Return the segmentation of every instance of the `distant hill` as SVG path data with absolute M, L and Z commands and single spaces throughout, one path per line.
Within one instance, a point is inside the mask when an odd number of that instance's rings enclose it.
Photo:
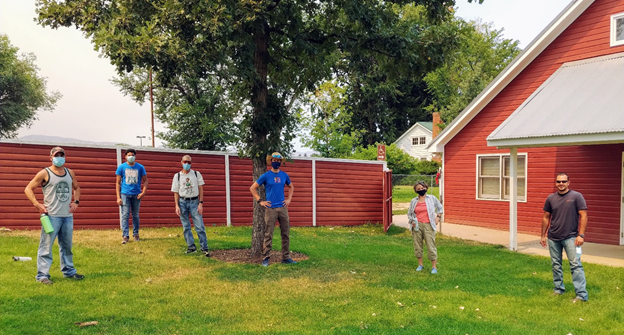
M 48 143 L 52 144 L 63 143 L 86 144 L 91 144 L 111 146 L 118 144 L 113 142 L 100 142 L 88 141 L 72 138 L 60 137 L 56 136 L 38 135 L 26 135 L 28 136 L 23 136 L 19 138 L 20 140 L 38 142 Z

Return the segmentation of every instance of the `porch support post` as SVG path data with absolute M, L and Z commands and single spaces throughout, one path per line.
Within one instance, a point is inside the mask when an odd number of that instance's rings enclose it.
M 510 214 L 509 218 L 510 222 L 510 244 L 509 249 L 512 251 L 517 251 L 517 147 L 511 147 L 510 150 L 510 190 L 509 188 L 510 196 Z

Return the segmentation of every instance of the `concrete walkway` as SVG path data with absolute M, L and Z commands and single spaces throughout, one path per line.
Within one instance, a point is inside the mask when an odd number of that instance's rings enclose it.
M 484 243 L 503 245 L 509 249 L 509 232 L 485 228 L 455 224 L 444 222 L 438 227 L 438 231 L 444 235 L 463 239 L 476 241 Z M 583 246 L 583 252 L 582 259 L 583 263 L 592 263 L 606 265 L 616 267 L 624 267 L 624 246 L 611 245 L 592 243 L 586 242 Z M 548 249 L 540 246 L 540 236 L 519 233 L 517 237 L 518 241 L 518 252 L 528 254 L 550 257 Z M 393 224 L 401 227 L 408 228 L 408 221 L 406 215 L 393 215 Z

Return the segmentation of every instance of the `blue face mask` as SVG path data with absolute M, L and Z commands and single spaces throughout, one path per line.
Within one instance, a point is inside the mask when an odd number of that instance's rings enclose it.
M 126 158 L 128 163 L 134 163 L 135 161 L 135 156 L 127 156 Z
M 64 165 L 65 161 L 65 157 L 53 157 L 53 159 L 52 161 L 54 166 L 58 167 L 62 167 Z
M 281 167 L 281 162 L 271 162 L 272 167 L 275 169 L 279 169 L 280 165 Z
M 188 171 L 189 169 L 190 171 L 191 165 L 191 164 L 186 163 L 184 164 L 183 165 L 183 169 Z

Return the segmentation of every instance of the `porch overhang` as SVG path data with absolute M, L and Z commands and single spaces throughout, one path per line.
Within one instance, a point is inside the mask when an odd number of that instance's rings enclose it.
M 558 146 L 624 143 L 624 53 L 613 54 L 575 62 L 565 63 L 547 80 L 515 111 L 496 129 L 487 137 L 487 145 L 501 148 Z

